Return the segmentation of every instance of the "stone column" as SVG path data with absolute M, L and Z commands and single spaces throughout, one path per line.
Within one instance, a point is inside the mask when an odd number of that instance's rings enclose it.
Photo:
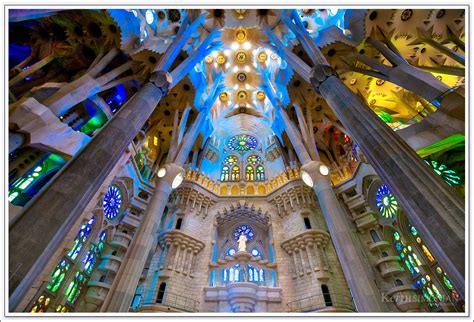
M 382 312 L 386 310 L 382 302 L 382 296 L 375 283 L 370 271 L 370 264 L 364 260 L 364 256 L 359 248 L 357 248 L 358 243 L 354 234 L 352 225 L 348 217 L 341 207 L 332 188 L 329 178 L 320 174 L 318 169 L 322 162 L 312 161 L 301 167 L 301 171 L 308 173 L 313 182 L 313 188 L 317 196 L 335 248 L 347 282 L 354 297 L 354 301 L 358 312 Z M 325 263 L 324 254 L 324 250 L 319 251 L 320 257 L 321 268 L 324 269 Z
M 313 185 L 327 224 L 335 247 L 343 269 L 344 274 L 353 295 L 358 311 L 363 312 L 381 312 L 386 310 L 381 302 L 382 297 L 369 272 L 370 263 L 365 260 L 363 254 L 355 247 L 356 243 L 352 241 L 353 235 L 353 231 L 346 214 L 341 208 L 334 192 L 328 178 L 322 176 L 319 172 L 320 161 L 312 161 L 294 125 L 283 108 L 279 104 L 275 103 L 275 107 L 281 116 L 285 124 L 285 130 L 295 150 L 300 161 L 304 165 L 300 168 L 308 173 L 313 181 Z M 324 250 L 320 250 L 318 260 L 320 265 L 320 269 L 325 271 L 329 270 L 324 259 Z M 296 256 L 294 253 L 295 269 L 296 267 Z M 299 274 L 299 269 L 294 273 Z
M 170 194 L 172 190 L 172 183 L 176 176 L 183 172 L 182 168 L 174 164 L 169 164 L 165 166 L 166 172 L 165 176 L 158 180 L 154 193 L 144 215 L 144 218 L 128 252 L 129 256 L 127 262 L 123 264 L 124 269 L 120 272 L 119 281 L 116 286 L 108 306 L 105 310 L 109 312 L 127 312 L 131 303 L 148 255 L 152 247 L 159 225 L 159 220 L 167 203 Z
M 155 108 L 157 104 L 167 92 L 171 81 L 170 75 L 162 70 L 153 74 L 149 81 L 140 91 L 131 98 L 105 127 L 92 139 L 90 143 L 74 157 L 52 181 L 50 185 L 33 199 L 10 229 L 9 236 L 9 268 L 20 266 L 16 274 L 9 284 L 10 297 L 9 310 L 13 311 L 41 272 L 63 239 L 82 213 L 88 202 L 92 197 L 138 133 Z
M 358 144 L 369 162 L 374 168 L 378 174 L 394 193 L 412 223 L 418 228 L 426 243 L 440 264 L 449 274 L 453 283 L 464 297 L 464 268 L 465 258 L 464 247 L 465 243 L 464 230 L 465 225 L 464 205 L 462 201 L 440 176 L 435 173 L 422 159 L 355 94 L 347 88 L 337 76 L 335 71 L 329 66 L 321 64 L 314 67 L 312 72 L 311 83 L 316 92 L 322 95 L 351 136 Z

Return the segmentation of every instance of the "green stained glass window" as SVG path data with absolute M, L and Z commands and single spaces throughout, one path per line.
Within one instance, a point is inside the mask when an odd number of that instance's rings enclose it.
M 51 275 L 52 279 L 46 288 L 52 292 L 55 293 L 61 285 L 64 280 L 66 276 L 67 271 L 69 270 L 70 266 L 66 259 L 62 259 L 55 269 Z
M 227 145 L 230 150 L 240 152 L 246 152 L 252 150 L 256 148 L 258 144 L 257 140 L 255 137 L 245 134 L 241 134 L 243 135 L 236 135 L 232 137 L 229 141 Z
M 67 300 L 72 303 L 76 302 L 79 296 L 83 286 L 84 286 L 86 281 L 86 277 L 81 273 L 80 272 L 76 272 L 74 277 L 73 279 L 68 286 L 65 292 L 66 297 L 67 295 Z
M 249 181 L 254 181 L 255 177 L 255 175 L 254 170 L 252 166 L 248 165 L 246 168 L 246 180 Z
M 437 174 L 443 178 L 450 186 L 457 185 L 461 184 L 461 177 L 453 170 L 448 168 L 445 164 L 439 163 L 438 162 L 434 160 L 430 160 L 430 161 L 425 160 L 425 161 L 435 172 Z

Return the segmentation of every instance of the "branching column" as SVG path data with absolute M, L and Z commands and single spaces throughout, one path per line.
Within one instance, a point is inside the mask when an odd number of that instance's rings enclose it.
M 454 284 L 464 296 L 464 270 L 465 256 L 464 249 L 465 243 L 464 230 L 465 222 L 464 205 L 462 201 L 444 181 L 389 127 L 355 94 L 347 88 L 337 76 L 336 72 L 329 66 L 325 58 L 305 29 L 298 25 L 299 17 L 293 14 L 294 24 L 287 15 L 282 19 L 298 38 L 314 64 L 310 77 L 310 81 L 315 91 L 323 97 L 354 140 L 357 142 L 366 157 L 379 175 L 394 192 L 411 222 L 418 227 L 426 242 L 439 262 L 450 275 Z M 418 77 L 421 72 L 415 69 L 411 76 L 406 73 L 397 74 L 400 80 L 401 74 L 408 76 L 405 81 L 415 93 L 417 85 L 421 90 L 419 95 L 429 92 L 424 85 L 429 84 L 428 88 L 440 85 L 436 96 L 446 88 L 441 84 L 435 83 L 425 75 Z M 393 47 L 389 42 L 387 46 L 372 40 L 372 44 L 399 64 L 396 70 L 401 70 L 409 67 L 402 62 L 400 55 L 396 55 Z M 286 55 L 288 50 L 280 50 Z M 425 97 L 431 100 L 436 97 Z M 300 60 L 299 64 L 306 64 Z
M 20 215 L 18 221 L 10 227 L 9 268 L 20 267 L 15 273 L 15 277 L 10 280 L 9 291 L 13 292 L 10 297 L 9 310 L 14 310 L 42 271 L 61 242 L 82 213 L 103 182 L 152 113 L 163 96 L 186 75 L 194 65 L 213 50 L 218 49 L 221 43 L 212 41 L 219 36 L 219 32 L 211 32 L 198 48 L 193 52 L 169 74 L 166 71 L 173 62 L 189 36 L 199 25 L 199 18 L 189 28 L 187 19 L 182 25 L 172 44 L 168 48 L 152 74 L 149 81 L 119 111 L 94 137 L 88 145 L 73 158 L 53 180 L 51 184 L 38 195 Z
M 354 240 L 353 228 L 348 219 L 348 215 L 343 211 L 327 177 L 320 175 L 318 170 L 321 163 L 320 161 L 312 161 L 293 123 L 289 118 L 286 112 L 280 105 L 275 102 L 275 107 L 281 116 L 285 124 L 286 132 L 295 149 L 299 159 L 303 165 L 301 169 L 305 171 L 311 176 L 314 183 L 313 187 L 316 193 L 330 233 L 347 282 L 351 290 L 358 311 L 363 312 L 380 312 L 385 311 L 384 305 L 381 303 L 382 297 L 368 269 L 370 264 L 365 260 L 361 250 L 356 247 L 357 243 Z M 319 259 L 321 269 L 325 270 L 325 261 L 321 252 Z M 295 272 L 297 275 L 296 264 L 296 258 L 295 261 Z
M 356 95 L 346 87 L 329 66 L 319 65 L 313 69 L 312 84 L 314 89 L 324 97 L 334 112 L 353 138 L 359 145 L 365 156 L 386 184 L 393 190 L 411 221 L 418 227 L 426 242 L 442 266 L 449 272 L 456 287 L 464 294 L 464 232 L 464 205 L 462 201 L 444 181 L 389 127 Z

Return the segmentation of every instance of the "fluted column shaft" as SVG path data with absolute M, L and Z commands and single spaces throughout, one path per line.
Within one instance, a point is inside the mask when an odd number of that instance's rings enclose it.
M 170 78 L 168 73 L 158 72 L 162 77 L 154 78 L 155 82 L 149 82 L 136 94 L 130 99 L 114 117 L 63 169 L 52 181 L 50 185 L 33 199 L 10 229 L 9 238 L 9 268 L 20 266 L 14 277 L 10 282 L 9 289 L 11 293 L 9 308 L 13 311 L 44 268 L 55 251 L 84 210 L 87 205 L 142 127 L 168 89 Z
M 419 230 L 425 242 L 440 263 L 449 274 L 452 281 L 460 292 L 464 295 L 464 265 L 465 261 L 464 244 L 464 205 L 462 201 L 454 192 L 422 159 L 355 94 L 346 87 L 329 66 L 319 65 L 314 68 L 311 80 L 314 89 L 322 95 L 351 136 L 358 144 L 367 159 L 382 179 L 390 188 L 399 200 L 404 210 L 411 221 Z

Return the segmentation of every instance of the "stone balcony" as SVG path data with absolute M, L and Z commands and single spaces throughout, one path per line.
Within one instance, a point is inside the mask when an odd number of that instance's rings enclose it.
M 87 292 L 85 296 L 86 304 L 87 302 L 88 311 L 92 312 L 96 310 L 95 309 L 100 307 L 104 301 L 111 287 L 112 281 L 106 280 L 102 282 L 90 280 L 88 284 Z
M 234 282 L 223 286 L 209 287 L 204 288 L 206 302 L 218 302 L 219 312 L 267 312 L 267 303 L 277 302 L 281 302 L 281 288 L 261 286 L 253 283 L 245 282 Z
M 344 294 L 329 292 L 330 293 L 318 294 L 294 300 L 288 303 L 287 302 L 288 312 L 293 312 L 354 312 L 355 308 L 352 299 L 348 294 Z
M 126 250 L 127 250 L 129 246 L 132 239 L 132 238 L 130 235 L 119 232 L 116 232 L 114 236 L 112 242 L 111 240 L 110 245 L 119 248 Z
M 101 261 L 99 266 L 98 267 L 99 269 L 112 272 L 117 273 L 122 261 L 123 260 L 119 257 L 108 254 L 103 254 L 101 257 Z
M 418 297 L 419 296 L 415 288 L 411 285 L 402 285 L 393 288 L 387 291 L 387 293 L 394 301 L 397 307 L 403 312 L 416 312 L 420 311 L 421 303 Z
M 379 269 L 382 276 L 383 277 L 391 276 L 395 276 L 405 271 L 404 270 L 403 268 L 400 264 L 400 260 L 399 256 L 385 256 L 375 261 L 375 266 Z
M 185 296 L 181 294 L 177 294 L 170 292 L 165 292 L 162 299 L 158 300 L 154 300 L 142 303 L 132 311 L 137 312 L 150 313 L 157 312 L 199 312 L 199 301 Z

